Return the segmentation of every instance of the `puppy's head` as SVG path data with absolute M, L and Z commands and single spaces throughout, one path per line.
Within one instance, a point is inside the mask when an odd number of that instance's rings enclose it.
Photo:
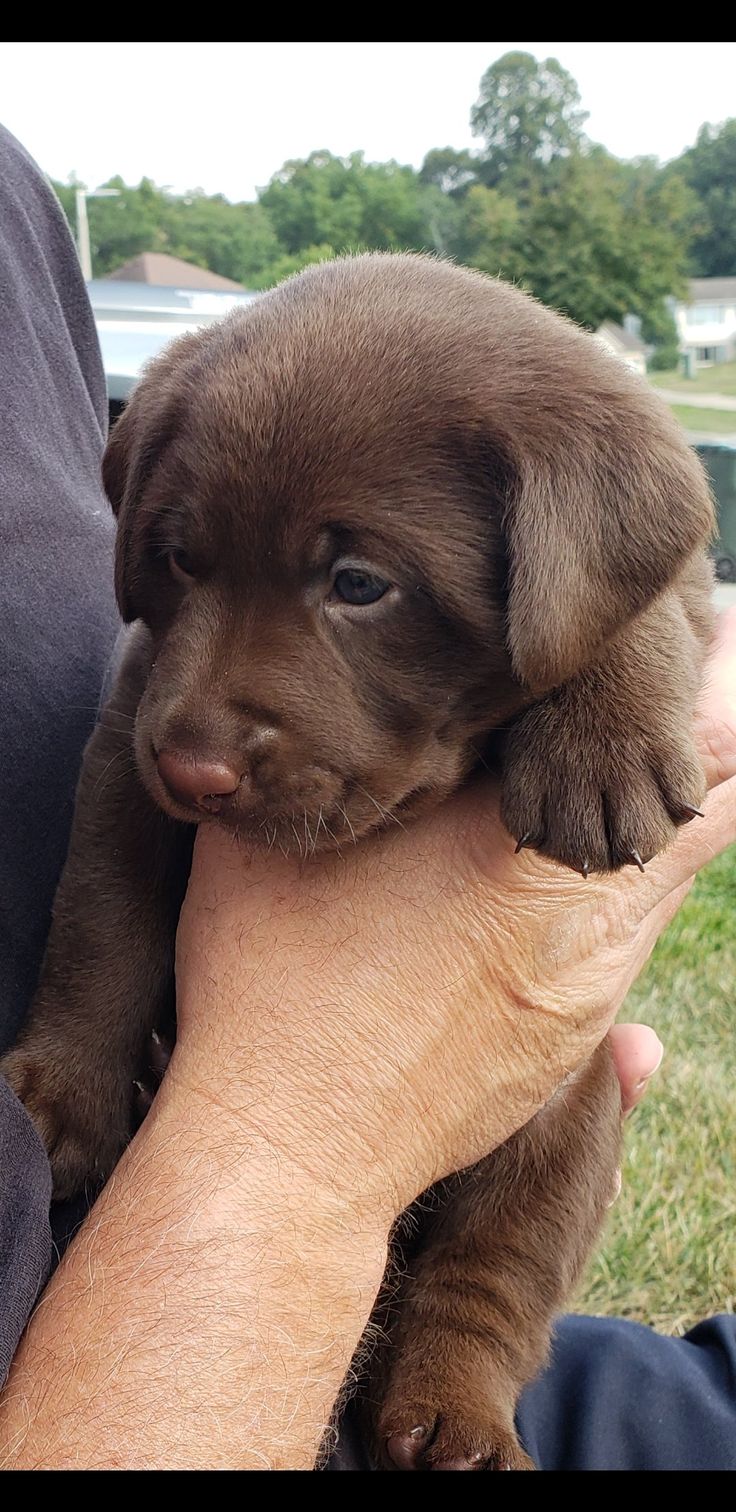
M 156 800 L 175 817 L 194 820 L 213 815 L 235 829 L 300 850 L 350 839 L 449 793 L 477 759 L 480 740 L 536 694 L 560 684 L 593 659 L 608 638 L 666 585 L 711 529 L 711 504 L 701 470 L 663 405 L 592 339 L 507 285 L 428 259 L 380 254 L 312 267 L 224 322 L 173 344 L 149 369 L 113 433 L 104 462 L 105 485 L 118 516 L 117 591 L 123 618 L 146 621 L 156 654 L 136 723 L 136 754 L 142 777 Z

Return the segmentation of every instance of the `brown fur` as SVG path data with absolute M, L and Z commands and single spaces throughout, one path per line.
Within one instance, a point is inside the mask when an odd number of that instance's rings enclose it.
M 162 782 L 155 754 L 173 749 L 184 762 L 217 761 L 246 776 L 220 804 L 219 821 L 257 842 L 302 851 L 353 839 L 443 799 L 484 755 L 503 759 L 503 813 L 511 833 L 570 867 L 608 870 L 663 848 L 703 795 L 703 775 L 690 737 L 693 705 L 710 630 L 709 577 L 703 548 L 714 523 L 705 477 L 674 421 L 653 393 L 589 337 L 509 286 L 426 258 L 371 256 L 311 268 L 221 324 L 177 342 L 152 364 L 112 436 L 104 463 L 105 485 L 119 520 L 116 587 L 124 618 L 139 621 L 117 687 L 85 754 L 71 845 L 39 989 L 26 1031 L 1 1066 L 28 1106 L 50 1150 L 58 1196 L 110 1171 L 130 1132 L 132 1078 L 171 994 L 173 940 L 198 811 L 173 797 Z M 404 1249 L 406 1272 L 397 1302 L 383 1303 L 391 1343 L 378 1353 L 367 1390 L 379 1463 L 410 1468 L 528 1466 L 512 1422 L 519 1391 L 544 1361 L 551 1319 L 577 1277 L 613 1191 L 620 1127 L 618 1087 L 606 1045 L 574 1082 L 504 1148 L 441 1190 Z M 392 585 L 372 607 L 345 607 L 330 587 L 336 560 L 362 563 Z M 190 583 L 170 561 L 183 550 Z

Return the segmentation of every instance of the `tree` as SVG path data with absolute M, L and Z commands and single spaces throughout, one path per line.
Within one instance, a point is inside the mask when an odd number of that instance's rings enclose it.
M 426 186 L 433 186 L 446 195 L 460 196 L 467 191 L 470 186 L 477 182 L 477 161 L 468 150 L 457 150 L 450 147 L 441 149 L 431 149 L 426 155 L 419 173 L 419 181 Z
M 705 124 L 700 129 L 695 144 L 670 165 L 668 177 L 680 179 L 687 185 L 696 201 L 692 217 L 691 234 L 690 271 L 695 276 L 736 276 L 736 119 L 730 119 L 719 126 Z
M 687 247 L 671 217 L 684 212 L 684 206 L 669 194 L 649 165 L 624 164 L 599 147 L 585 155 L 575 154 L 551 163 L 535 186 L 524 212 L 516 241 L 515 258 L 508 271 L 543 301 L 593 330 L 606 318 L 620 321 L 627 312 L 638 314 L 652 331 L 659 325 L 663 336 L 672 328 L 665 300 L 683 289 Z
M 267 212 L 282 247 L 292 255 L 307 247 L 328 243 L 339 251 L 361 248 L 395 249 L 427 245 L 428 229 L 424 187 L 414 169 L 395 163 L 367 164 L 359 151 L 341 159 L 326 151 L 313 152 L 307 159 L 286 162 L 259 195 L 259 202 Z
M 451 250 L 463 263 L 494 275 L 506 274 L 513 277 L 520 264 L 518 244 L 521 231 L 522 219 L 517 202 L 497 189 L 474 184 L 467 192 L 462 202 L 462 213 Z
M 195 262 L 248 287 L 258 288 L 263 277 L 282 254 L 282 249 L 265 209 L 256 202 L 229 203 L 222 195 L 208 196 L 199 190 L 182 197 L 167 196 L 162 215 L 162 224 L 167 240 L 167 250 L 173 255 Z
M 137 187 L 127 186 L 120 177 L 112 177 L 105 186 L 118 189 L 117 197 L 87 200 L 94 273 L 101 277 L 140 253 L 161 250 L 251 287 L 259 287 L 267 269 L 279 259 L 283 252 L 264 209 L 257 203 L 230 204 L 222 195 L 206 196 L 201 189 L 182 196 L 175 196 L 144 178 Z M 75 228 L 75 183 L 54 185 L 72 227 Z
M 306 266 L 332 259 L 336 256 L 335 250 L 328 244 L 308 247 L 295 254 L 282 253 L 251 281 L 250 287 L 257 290 L 269 288 L 298 272 Z
M 485 184 L 492 187 L 508 176 L 526 180 L 533 164 L 547 164 L 579 148 L 587 112 L 581 111 L 578 85 L 554 57 L 538 63 L 528 52 L 509 52 L 489 67 L 481 79 L 479 98 L 471 112 L 471 129 L 485 143 L 479 170 Z
M 141 252 L 166 250 L 166 236 L 162 226 L 164 196 L 149 179 L 143 179 L 137 188 L 126 186 L 121 177 L 111 177 L 104 187 L 114 188 L 119 192 L 115 198 L 97 198 L 90 196 L 87 202 L 93 269 L 96 276 L 101 276 Z M 54 184 L 72 228 L 76 232 L 75 190 L 79 185 L 74 181 L 67 185 Z

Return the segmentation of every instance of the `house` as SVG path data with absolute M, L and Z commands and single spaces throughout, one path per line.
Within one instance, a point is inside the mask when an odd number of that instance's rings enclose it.
M 144 364 L 155 356 L 177 335 L 196 330 L 252 302 L 258 296 L 235 287 L 198 289 L 185 286 L 157 286 L 133 279 L 109 278 L 92 280 L 87 286 L 96 324 L 107 382 L 111 419 L 116 418 L 138 379 Z M 177 267 L 186 266 L 188 285 L 189 265 L 177 263 Z
M 107 280 L 117 280 L 129 283 L 142 283 L 150 286 L 199 290 L 243 292 L 243 286 L 229 279 L 181 259 L 164 254 L 147 252 L 132 259 L 106 276 Z
M 690 355 L 696 367 L 736 360 L 736 277 L 694 279 L 689 282 L 688 302 L 675 302 L 673 309 L 678 335 L 678 343 L 682 353 Z
M 604 321 L 595 334 L 598 340 L 631 368 L 642 376 L 646 374 L 647 349 L 638 333 L 640 323 L 636 316 L 624 316 L 624 325 L 620 325 L 610 320 Z

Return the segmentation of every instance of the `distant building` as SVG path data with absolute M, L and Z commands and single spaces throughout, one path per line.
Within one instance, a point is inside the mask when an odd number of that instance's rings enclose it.
M 107 280 L 141 283 L 152 286 L 198 290 L 227 291 L 243 292 L 243 286 L 229 279 L 181 259 L 164 254 L 147 252 L 139 255 L 107 275 Z
M 596 331 L 596 338 L 628 366 L 641 375 L 646 375 L 647 349 L 639 334 L 639 320 L 633 316 L 625 316 L 623 326 L 608 319 Z
M 257 296 L 237 287 L 195 289 L 185 286 L 156 286 L 132 279 L 109 278 L 93 280 L 87 285 L 101 347 L 112 414 L 117 414 L 140 376 L 144 363 L 154 357 L 177 335 L 196 330 L 252 302 Z M 185 268 L 189 274 L 189 265 L 176 263 Z
M 697 367 L 736 360 L 736 277 L 694 279 L 690 281 L 688 301 L 674 304 L 673 309 L 678 335 L 678 342 L 681 352 L 690 354 Z

